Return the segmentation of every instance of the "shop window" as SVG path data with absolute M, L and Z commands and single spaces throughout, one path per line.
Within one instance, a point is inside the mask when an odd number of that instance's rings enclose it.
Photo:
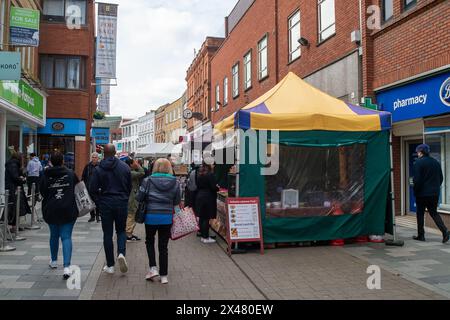
M 39 150 L 38 154 L 42 157 L 43 156 L 49 155 L 53 152 L 57 151 L 62 153 L 64 156 L 64 165 L 70 169 L 75 170 L 75 137 L 66 137 L 48 136 L 39 136 Z
M 301 53 L 301 49 L 300 45 L 298 41 L 300 38 L 300 11 L 298 11 L 292 15 L 289 19 L 288 21 L 289 33 L 289 62 L 291 62 L 300 57 Z
M 266 176 L 266 218 L 289 217 L 330 216 L 341 214 L 357 214 L 362 213 L 364 205 L 364 185 L 366 148 L 366 144 L 354 144 L 349 146 L 331 147 L 299 147 L 279 145 L 279 170 L 277 174 L 272 176 Z
M 51 89 L 69 89 L 76 90 L 85 88 L 85 60 L 83 57 L 73 56 L 51 55 L 42 55 L 40 63 L 40 78 L 46 88 Z
M 336 31 L 335 20 L 335 0 L 318 0 L 318 12 L 319 18 L 318 16 L 319 28 L 319 42 L 323 41 L 334 35 Z
M 43 0 L 43 21 L 60 22 L 65 22 L 71 18 L 79 19 L 81 25 L 86 25 L 86 0 Z

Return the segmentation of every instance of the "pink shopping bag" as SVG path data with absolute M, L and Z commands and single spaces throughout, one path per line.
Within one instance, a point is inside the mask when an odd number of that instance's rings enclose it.
M 176 240 L 195 232 L 199 231 L 198 221 L 192 209 L 188 207 L 181 208 L 177 205 L 174 209 L 173 223 L 171 230 L 171 239 Z

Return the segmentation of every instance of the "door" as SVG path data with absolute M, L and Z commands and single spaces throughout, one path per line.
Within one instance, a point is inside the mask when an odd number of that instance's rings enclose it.
M 414 167 L 414 163 L 418 157 L 418 156 L 415 150 L 418 145 L 420 145 L 420 143 L 408 143 L 408 149 L 407 147 L 408 157 L 408 186 L 409 210 L 410 213 L 416 213 L 416 200 L 414 194 L 413 185 Z

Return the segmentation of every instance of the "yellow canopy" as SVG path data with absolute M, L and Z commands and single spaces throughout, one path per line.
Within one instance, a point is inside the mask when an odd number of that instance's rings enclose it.
M 387 112 L 377 111 L 346 103 L 327 94 L 312 86 L 291 72 L 269 91 L 251 103 L 215 125 L 214 129 L 220 132 L 235 128 L 265 130 L 298 131 L 318 130 L 337 131 L 377 131 L 391 129 L 391 114 Z

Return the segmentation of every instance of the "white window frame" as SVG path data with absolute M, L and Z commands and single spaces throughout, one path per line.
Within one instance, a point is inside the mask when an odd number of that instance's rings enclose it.
M 258 43 L 258 77 L 260 81 L 268 76 L 268 35 L 266 34 Z M 262 58 L 264 54 L 266 63 L 265 68 L 262 64 L 263 59 Z M 263 42 L 265 42 L 265 46 L 262 46 Z
M 225 77 L 223 83 L 224 88 L 223 89 L 223 106 L 226 106 L 228 103 L 228 77 Z
M 233 98 L 236 98 L 238 95 L 239 97 L 239 63 L 236 63 L 232 68 L 232 94 Z
M 252 86 L 252 50 L 250 50 L 244 57 L 243 63 L 244 75 L 244 80 L 243 84 L 244 86 L 244 90 L 247 90 L 251 88 Z
M 296 10 L 288 19 L 288 37 L 289 41 L 288 42 L 289 62 L 291 62 L 297 59 L 301 56 L 301 46 L 299 42 L 298 44 L 298 40 L 301 36 L 301 15 L 300 10 Z M 298 28 L 298 39 L 294 39 L 293 38 L 295 34 L 295 28 Z M 292 48 L 292 43 L 294 43 L 298 46 L 296 48 Z M 293 18 L 296 18 L 298 15 L 298 20 Z
M 335 0 L 318 0 L 318 29 L 319 33 L 318 35 L 319 43 L 323 42 L 324 41 L 333 36 L 336 32 L 336 13 Z M 333 21 L 332 23 L 325 26 L 322 26 L 321 15 L 321 11 L 322 5 L 323 5 L 328 1 L 332 1 L 333 3 L 334 10 Z M 321 35 L 333 27 L 333 32 L 328 35 L 328 36 L 324 37 Z
M 216 107 L 215 109 L 217 112 L 220 108 L 220 86 L 218 83 L 216 86 L 215 94 L 216 100 L 216 104 L 215 102 Z

